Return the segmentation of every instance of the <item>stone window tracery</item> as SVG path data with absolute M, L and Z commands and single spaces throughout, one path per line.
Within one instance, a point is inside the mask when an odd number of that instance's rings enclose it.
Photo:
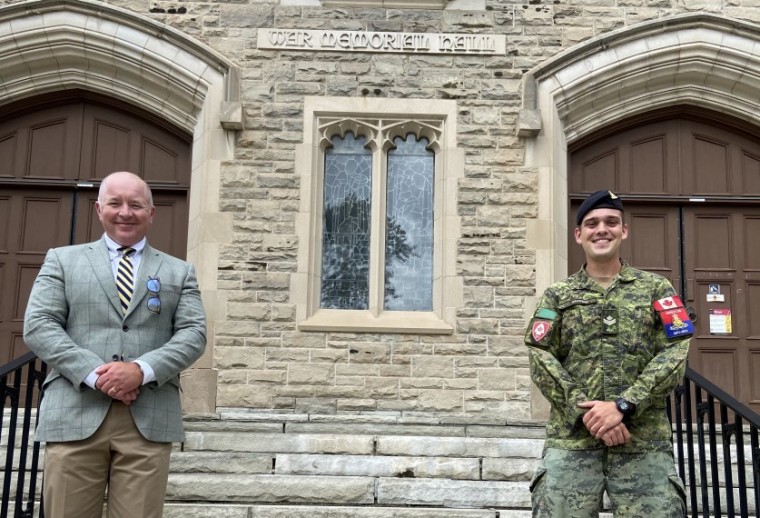
M 449 333 L 453 331 L 454 309 L 461 294 L 457 284 L 455 261 L 447 246 L 458 231 L 455 197 L 449 196 L 463 156 L 455 148 L 455 134 L 449 134 L 455 113 L 455 103 L 406 100 L 389 103 L 380 99 L 368 103 L 378 103 L 377 110 L 366 110 L 369 99 L 342 100 L 343 106 L 335 110 L 311 109 L 307 98 L 305 113 L 306 133 L 314 131 L 313 145 L 308 145 L 305 137 L 301 170 L 304 226 L 310 232 L 299 237 L 299 274 L 295 276 L 295 292 L 305 295 L 298 305 L 299 330 L 317 330 Z M 347 109 L 349 104 L 362 102 L 365 113 L 336 113 Z M 446 110 L 438 108 L 431 114 L 425 112 L 425 106 L 442 104 Z M 420 109 L 401 109 L 393 104 L 415 106 Z M 313 98 L 315 104 L 324 105 L 326 98 Z
M 433 222 L 435 143 L 440 132 L 435 123 L 424 125 L 410 121 L 395 122 L 375 121 L 345 130 L 348 125 L 340 121 L 324 127 L 322 142 L 330 141 L 324 150 L 324 171 L 322 205 L 322 231 L 320 308 L 365 310 L 370 308 L 370 297 L 378 299 L 376 304 L 384 310 L 399 311 L 433 311 Z M 382 283 L 370 283 L 370 262 L 382 264 Z M 381 246 L 371 246 L 370 236 L 372 227 L 382 236 Z M 378 203 L 372 204 L 372 189 L 381 189 Z M 364 129 L 372 138 L 371 143 L 363 133 Z

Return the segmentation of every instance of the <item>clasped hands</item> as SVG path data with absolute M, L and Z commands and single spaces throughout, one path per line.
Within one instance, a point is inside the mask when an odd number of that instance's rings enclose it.
M 583 422 L 585 426 L 594 437 L 604 442 L 605 445 L 609 447 L 628 443 L 631 439 L 631 435 L 623 421 L 623 414 L 618 410 L 615 402 L 609 401 L 599 401 L 595 400 L 579 403 L 578 407 L 589 409 L 583 416 Z
M 104 364 L 94 371 L 98 376 L 97 380 L 95 384 L 96 388 L 108 396 L 112 398 L 120 401 L 126 405 L 129 405 L 136 400 L 143 380 L 143 373 L 138 364 L 133 362 L 117 361 Z

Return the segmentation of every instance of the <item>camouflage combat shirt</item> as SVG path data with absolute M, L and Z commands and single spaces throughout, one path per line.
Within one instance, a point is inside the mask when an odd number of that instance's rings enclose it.
M 624 421 L 632 437 L 631 443 L 613 447 L 622 452 L 671 451 L 671 428 L 665 412 L 665 397 L 680 381 L 684 374 L 690 336 L 668 338 L 653 302 L 676 294 L 671 284 L 661 276 L 633 268 L 623 262 L 621 270 L 607 290 L 589 277 L 584 268 L 567 279 L 550 286 L 543 294 L 525 337 L 525 342 L 529 347 L 531 377 L 551 405 L 547 431 L 546 447 L 569 449 L 605 448 L 603 442 L 594 438 L 583 425 L 582 416 L 585 411 L 577 403 L 594 400 L 613 401 L 621 397 L 636 404 L 636 412 Z

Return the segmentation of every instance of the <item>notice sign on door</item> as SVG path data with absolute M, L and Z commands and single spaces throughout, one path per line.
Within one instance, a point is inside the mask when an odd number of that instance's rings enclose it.
M 708 292 L 706 296 L 706 302 L 725 302 L 725 295 L 721 294 L 720 284 L 709 284 L 708 288 Z
M 732 333 L 731 313 L 731 309 L 710 309 L 709 320 L 710 334 L 716 334 L 723 335 Z

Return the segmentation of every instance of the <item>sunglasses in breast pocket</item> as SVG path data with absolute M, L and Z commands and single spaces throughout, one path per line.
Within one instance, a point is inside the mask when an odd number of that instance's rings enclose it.
M 147 288 L 149 292 L 149 296 L 147 302 L 147 306 L 149 310 L 155 313 L 160 314 L 161 310 L 161 302 L 160 297 L 161 283 L 158 277 L 155 278 L 149 277 L 147 281 Z

